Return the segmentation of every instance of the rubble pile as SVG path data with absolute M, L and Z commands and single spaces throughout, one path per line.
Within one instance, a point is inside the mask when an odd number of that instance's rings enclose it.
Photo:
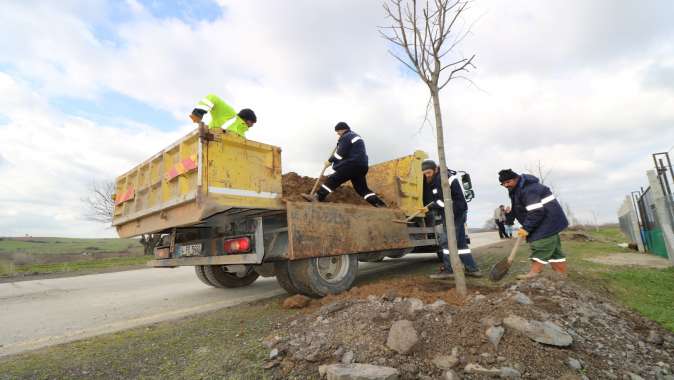
M 329 304 L 317 299 L 302 313 L 261 342 L 271 351 L 265 366 L 273 378 L 382 379 L 482 379 L 494 378 L 515 379 L 674 379 L 674 335 L 654 323 L 634 313 L 607 302 L 591 292 L 561 279 L 543 277 L 529 282 L 473 293 L 463 302 L 452 296 L 430 302 L 428 297 L 409 297 L 407 292 L 396 294 L 395 279 L 385 291 L 381 285 L 368 295 L 365 286 L 332 299 Z

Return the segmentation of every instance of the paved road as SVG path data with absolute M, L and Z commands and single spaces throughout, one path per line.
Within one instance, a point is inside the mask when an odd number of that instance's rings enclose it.
M 274 296 L 284 292 L 277 284 L 274 278 L 261 278 L 249 287 L 234 289 L 218 289 L 206 286 L 196 278 L 192 266 L 172 269 L 146 269 L 54 279 L 28 281 L 0 284 L 0 357 L 51 345 L 181 317 Z M 429 259 L 434 254 L 418 254 L 395 260 L 386 260 L 380 263 L 361 263 L 361 275 Z M 492 233 L 471 234 L 473 248 L 498 242 L 497 234 Z

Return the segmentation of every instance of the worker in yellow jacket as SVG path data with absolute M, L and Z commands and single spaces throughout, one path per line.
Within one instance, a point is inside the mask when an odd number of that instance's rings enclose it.
M 210 111 L 211 117 L 211 121 L 208 126 L 209 129 L 221 128 L 226 131 L 234 133 L 245 138 L 245 133 L 257 122 L 257 118 L 255 114 L 251 109 L 245 108 L 241 110 L 237 114 L 233 108 L 216 95 L 209 94 L 198 102 L 191 114 L 190 117 L 194 123 L 201 123 L 204 115 Z

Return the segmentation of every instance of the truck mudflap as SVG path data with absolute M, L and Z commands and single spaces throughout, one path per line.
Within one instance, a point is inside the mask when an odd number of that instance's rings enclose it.
M 296 260 L 314 257 L 332 256 L 346 254 L 409 248 L 415 245 L 410 238 L 407 225 L 393 222 L 405 218 L 404 212 L 398 209 L 378 208 L 367 206 L 356 206 L 340 204 L 297 202 L 287 202 L 288 237 L 289 235 L 288 260 Z

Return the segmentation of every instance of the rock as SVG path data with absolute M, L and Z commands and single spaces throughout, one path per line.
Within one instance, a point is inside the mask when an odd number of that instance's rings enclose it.
M 492 326 L 487 329 L 485 333 L 490 342 L 495 347 L 493 348 L 498 349 L 498 345 L 501 339 L 504 334 L 504 328 L 500 326 Z
M 499 371 L 499 377 L 502 379 L 520 379 L 521 377 L 521 373 L 515 369 L 510 367 L 502 367 Z
M 327 372 L 327 367 L 330 365 L 321 365 L 318 367 L 319 375 L 321 378 L 325 377 Z
M 406 300 L 407 302 L 407 312 L 411 314 L 414 314 L 424 309 L 424 303 L 420 299 L 414 298 L 410 298 Z
M 443 375 L 442 379 L 445 380 L 458 380 L 460 379 L 458 375 L 452 370 L 447 370 Z
M 354 353 L 353 351 L 349 351 L 345 353 L 344 354 L 341 359 L 341 363 L 345 364 L 349 364 L 353 363 L 354 359 Z
M 295 295 L 287 298 L 282 302 L 282 307 L 286 309 L 299 309 L 308 306 L 311 301 L 311 298 L 305 296 L 300 294 Z
M 443 309 L 447 304 L 444 300 L 436 300 L 435 302 L 426 306 L 426 310 L 427 309 L 430 311 L 439 311 Z
M 267 348 L 270 349 L 272 348 L 282 340 L 279 336 L 274 336 L 272 335 L 267 337 L 262 340 L 262 344 Z
M 643 380 L 645 379 L 636 374 L 629 372 L 626 375 L 628 380 Z
M 333 352 L 332 357 L 338 360 L 341 360 L 344 354 L 345 349 L 343 348 L 345 347 L 340 346 Z
M 399 380 L 399 371 L 394 368 L 388 367 L 378 366 L 367 364 L 334 364 L 325 366 L 324 370 L 328 380 Z
M 487 316 L 489 317 L 485 317 L 480 320 L 481 324 L 486 327 L 496 326 L 500 326 L 502 324 L 502 320 L 498 318 L 491 316 Z
M 490 376 L 500 376 L 501 371 L 499 370 L 501 369 L 491 368 L 489 369 L 473 363 L 470 363 L 465 366 L 464 371 L 464 372 L 472 374 L 476 374 Z
M 563 347 L 571 345 L 573 338 L 560 327 L 557 325 L 549 321 L 544 322 L 534 321 L 528 321 L 520 317 L 511 314 L 509 317 L 505 318 L 503 322 L 506 327 L 513 329 L 522 333 L 534 341 L 545 344 Z
M 432 362 L 437 368 L 445 370 L 451 369 L 453 367 L 459 362 L 458 351 L 458 347 L 453 347 L 451 355 L 443 355 L 437 356 L 432 359 Z
M 486 296 L 481 294 L 478 294 L 474 296 L 474 302 L 477 303 L 482 301 L 486 299 L 487 298 Z
M 279 350 L 276 348 L 275 348 L 271 350 L 269 354 L 269 359 L 272 360 L 276 359 L 279 355 Z
M 656 331 L 654 330 L 650 330 L 649 333 L 648 337 L 646 339 L 647 342 L 657 345 L 661 345 L 662 344 L 664 340 L 662 336 Z
M 378 301 L 378 297 L 374 295 L 370 294 L 372 295 L 368 295 L 367 300 L 370 301 Z
M 528 305 L 533 303 L 529 297 L 524 294 L 520 292 L 517 292 L 513 297 L 513 298 L 517 303 L 525 305 Z
M 409 320 L 400 320 L 393 323 L 389 331 L 389 332 L 386 344 L 389 348 L 401 354 L 407 354 L 419 340 L 417 333 L 412 324 Z
M 341 300 L 343 301 L 338 301 L 324 306 L 319 309 L 319 314 L 324 317 L 326 317 L 331 314 L 343 309 L 351 305 L 352 302 L 347 300 Z
M 386 301 L 391 301 L 395 300 L 398 296 L 397 291 L 394 289 L 389 289 L 382 297 L 382 299 Z
M 497 362 L 505 362 L 507 359 L 508 358 L 501 356 L 499 356 L 496 358 Z
M 567 363 L 567 365 L 571 368 L 575 370 L 579 370 L 582 369 L 582 366 L 580 361 L 574 358 L 569 357 Z

